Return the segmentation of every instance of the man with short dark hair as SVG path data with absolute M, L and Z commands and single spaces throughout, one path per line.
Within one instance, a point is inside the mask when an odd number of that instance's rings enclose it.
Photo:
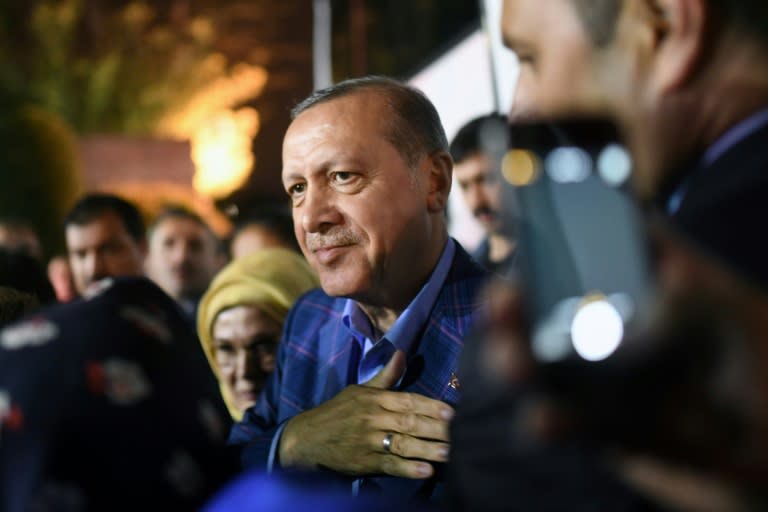
M 287 317 L 275 371 L 255 407 L 247 411 L 243 422 L 234 428 L 231 441 L 244 444 L 244 460 L 249 466 L 322 468 L 356 492 L 379 492 L 404 500 L 431 497 L 441 490 L 438 468 L 447 460 L 449 448 L 447 430 L 460 387 L 455 371 L 464 336 L 474 321 L 480 304 L 475 297 L 485 275 L 458 244 L 448 237 L 444 212 L 451 183 L 452 162 L 437 110 L 422 93 L 389 78 L 368 77 L 346 81 L 315 93 L 295 107 L 292 122 L 283 141 L 283 184 L 291 199 L 296 236 L 306 258 L 318 274 L 322 287 L 299 300 Z
M 106 277 L 119 276 L 141 276 L 147 247 L 143 220 L 139 211 L 133 204 L 117 196 L 109 194 L 89 194 L 78 201 L 66 217 L 64 222 L 66 243 L 75 287 L 78 293 L 83 295 L 91 284 Z
M 190 317 L 194 318 L 197 304 L 212 279 L 225 263 L 221 242 L 205 221 L 195 213 L 180 207 L 168 207 L 158 215 L 149 230 L 149 249 L 145 266 L 148 277 L 154 281 L 179 304 Z
M 513 232 L 513 226 L 502 226 L 501 174 L 500 169 L 501 159 L 508 146 L 509 133 L 506 118 L 498 113 L 478 117 L 465 124 L 458 132 L 451 143 L 450 150 L 454 163 L 454 176 L 458 184 L 467 207 L 486 231 L 486 235 L 474 252 L 473 257 L 492 273 L 504 274 L 510 271 L 516 242 L 511 236 Z

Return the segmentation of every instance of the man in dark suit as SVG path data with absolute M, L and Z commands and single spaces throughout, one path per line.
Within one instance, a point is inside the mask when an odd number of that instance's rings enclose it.
M 311 95 L 294 109 L 283 147 L 283 184 L 291 199 L 296 236 L 305 256 L 319 275 L 322 288 L 298 300 L 287 320 L 275 371 L 258 403 L 233 430 L 231 441 L 244 444 L 244 460 L 248 466 L 323 468 L 355 492 L 380 492 L 405 499 L 433 496 L 438 488 L 438 470 L 449 454 L 448 420 L 452 417 L 460 386 L 455 374 L 464 336 L 472 324 L 480 306 L 475 296 L 485 274 L 447 234 L 444 210 L 450 188 L 452 162 L 447 150 L 447 141 L 436 110 L 423 94 L 394 80 L 377 76 L 346 81 Z
M 9 512 L 35 510 L 135 510 L 139 509 L 198 510 L 215 491 L 237 473 L 237 456 L 225 446 L 230 419 L 206 359 L 195 341 L 195 336 L 172 299 L 146 278 L 125 277 L 101 280 L 89 288 L 89 298 L 45 308 L 22 321 L 0 330 L 0 510 Z
M 520 294 L 509 287 L 495 289 L 490 300 L 494 306 L 484 343 L 473 344 L 466 363 L 475 373 L 491 377 L 507 409 L 471 401 L 458 410 L 452 433 L 455 449 L 451 457 L 457 499 L 465 509 L 655 510 L 664 505 L 677 510 L 728 510 L 765 508 L 765 498 L 751 491 L 764 488 L 768 455 L 764 428 L 767 399 L 765 380 L 765 325 L 768 243 L 752 226 L 768 214 L 768 38 L 768 3 L 758 0 L 506 0 L 501 22 L 506 43 L 520 58 L 521 72 L 513 114 L 553 117 L 581 114 L 613 116 L 622 125 L 636 161 L 635 188 L 642 198 L 661 206 L 665 228 L 658 252 L 658 277 L 665 299 L 660 308 L 673 323 L 658 325 L 644 363 L 622 369 L 617 379 L 599 375 L 595 364 L 580 376 L 594 379 L 592 409 L 580 409 L 576 400 L 567 400 L 568 412 L 562 408 L 563 396 L 542 398 L 526 391 L 543 373 L 526 349 Z M 478 450 L 477 433 L 493 430 L 505 436 L 490 449 Z M 490 489 L 501 489 L 515 498 L 492 500 Z M 464 396 L 487 397 L 468 382 Z M 663 328 L 672 326 L 676 336 L 662 336 Z M 622 482 L 641 492 L 642 497 L 632 493 Z M 545 486 L 551 493 L 534 492 Z M 727 386 L 721 376 L 730 375 Z

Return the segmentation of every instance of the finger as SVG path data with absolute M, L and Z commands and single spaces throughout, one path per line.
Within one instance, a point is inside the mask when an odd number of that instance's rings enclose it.
M 454 415 L 454 409 L 446 403 L 414 393 L 402 392 L 390 392 L 386 393 L 381 393 L 378 398 L 378 402 L 381 407 L 386 410 L 392 412 L 417 415 L 444 421 L 448 421 L 452 419 Z
M 372 439 L 373 443 L 378 445 L 379 451 L 396 455 L 400 457 L 411 459 L 417 459 L 434 462 L 446 462 L 448 459 L 450 445 L 447 443 L 416 438 L 411 436 L 398 433 L 388 432 L 390 433 L 379 432 Z M 388 434 L 390 437 L 390 448 L 388 452 L 384 447 L 383 440 Z
M 448 442 L 450 440 L 449 429 L 449 424 L 446 420 L 432 418 L 411 413 L 389 413 L 380 417 L 377 426 L 383 430 L 389 432 L 398 433 L 412 437 Z
M 405 369 L 405 355 L 401 350 L 397 350 L 393 355 L 385 366 L 380 370 L 378 374 L 365 384 L 365 386 L 381 389 L 388 389 L 394 386 L 398 381 L 402 375 Z
M 434 469 L 430 463 L 421 461 L 406 459 L 392 454 L 382 455 L 380 468 L 383 473 L 394 476 L 412 479 L 425 479 L 431 477 L 434 473 Z

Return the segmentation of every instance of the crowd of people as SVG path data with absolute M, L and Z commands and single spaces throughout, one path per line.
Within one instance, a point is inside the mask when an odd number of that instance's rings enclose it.
M 352 78 L 313 93 L 294 107 L 282 147 L 282 180 L 292 215 L 268 210 L 241 218 L 227 244 L 194 212 L 170 206 L 148 225 L 133 203 L 111 194 L 88 194 L 73 206 L 63 225 L 68 254 L 43 266 L 41 244 L 23 218 L 0 221 L 0 511 L 158 508 L 225 510 L 526 510 L 719 511 L 762 510 L 768 507 L 768 321 L 768 248 L 757 228 L 768 203 L 768 4 L 756 0 L 504 0 L 501 26 L 505 44 L 517 54 L 521 69 L 512 113 L 485 115 L 469 122 L 449 144 L 436 108 L 423 93 L 395 79 L 378 76 Z M 502 160 L 527 122 L 557 123 L 584 118 L 610 119 L 621 132 L 634 161 L 631 192 L 642 213 L 655 293 L 646 324 L 608 358 L 557 366 L 532 351 L 531 291 L 518 255 L 527 249 L 504 212 L 523 206 L 504 204 Z M 487 234 L 473 255 L 447 233 L 446 202 L 454 181 Z

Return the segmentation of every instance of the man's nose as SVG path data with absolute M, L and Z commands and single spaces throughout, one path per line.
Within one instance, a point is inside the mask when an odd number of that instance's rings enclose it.
M 473 184 L 466 189 L 466 193 L 467 203 L 470 209 L 470 210 L 474 210 L 480 206 L 484 206 L 487 202 L 487 198 L 483 190 L 483 187 L 477 184 Z
M 536 105 L 537 101 L 533 86 L 523 76 L 519 80 L 515 90 L 512 106 L 508 117 L 513 120 L 522 120 L 536 117 Z
M 306 233 L 311 233 L 322 232 L 331 226 L 340 222 L 341 215 L 333 203 L 327 192 L 317 188 L 307 190 L 303 203 L 298 207 L 301 208 L 300 218 L 301 226 Z
M 184 262 L 189 259 L 191 253 L 191 249 L 190 244 L 183 242 L 177 242 L 171 246 L 168 252 L 168 258 L 172 264 L 176 265 Z
M 109 276 L 108 267 L 105 258 L 96 251 L 88 256 L 88 263 L 87 267 L 89 272 L 89 276 L 91 281 L 103 278 Z

